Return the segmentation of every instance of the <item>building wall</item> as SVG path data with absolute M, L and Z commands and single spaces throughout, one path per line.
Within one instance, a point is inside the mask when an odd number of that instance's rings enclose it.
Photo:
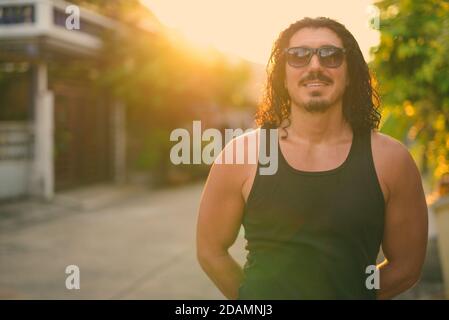
M 26 122 L 12 122 L 0 121 L 0 200 L 18 197 L 26 195 L 29 190 L 29 180 L 31 160 L 31 146 L 32 140 L 30 132 L 30 125 Z

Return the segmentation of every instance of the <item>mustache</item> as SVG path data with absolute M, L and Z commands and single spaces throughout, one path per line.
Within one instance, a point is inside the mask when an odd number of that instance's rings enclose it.
M 332 79 L 331 79 L 320 72 L 316 73 L 310 73 L 305 76 L 299 81 L 299 85 L 301 85 L 305 82 L 310 81 L 317 80 L 331 84 L 333 83 Z

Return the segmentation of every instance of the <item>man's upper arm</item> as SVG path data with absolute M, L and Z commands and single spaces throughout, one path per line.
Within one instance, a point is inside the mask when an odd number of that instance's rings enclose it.
M 244 208 L 244 200 L 241 193 L 242 185 L 246 177 L 246 173 L 245 166 L 240 164 L 223 164 L 213 163 L 202 195 L 199 212 L 197 230 L 197 247 L 199 256 L 213 254 L 213 255 L 226 252 L 229 247 L 234 243 L 240 229 L 243 210 Z M 232 147 L 235 140 L 224 148 L 225 151 Z
M 421 271 L 426 252 L 428 225 L 427 207 L 420 174 L 418 169 L 413 159 L 407 149 L 397 141 L 390 140 L 390 158 L 392 162 L 388 175 L 388 186 L 390 194 L 386 205 L 384 235 L 383 239 L 382 248 L 385 256 L 389 263 L 396 264 L 411 276 L 418 277 Z

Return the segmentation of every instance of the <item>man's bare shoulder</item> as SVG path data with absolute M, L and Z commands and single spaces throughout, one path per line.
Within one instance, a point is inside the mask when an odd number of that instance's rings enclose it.
M 253 156 L 257 154 L 258 147 L 258 143 L 260 128 L 252 129 L 238 136 L 231 139 L 225 146 L 219 155 L 216 159 L 215 163 L 220 164 L 226 164 L 235 165 L 248 164 Z M 254 155 L 253 152 L 257 152 Z
M 217 172 L 222 179 L 228 181 L 233 185 L 237 185 L 241 186 L 248 178 L 257 165 L 258 143 L 260 128 L 256 128 L 246 132 L 230 140 L 223 149 L 214 161 L 211 171 Z
M 420 175 L 414 160 L 406 146 L 398 140 L 388 135 L 372 130 L 371 135 L 373 157 L 376 168 L 381 179 L 387 187 L 389 193 L 396 188 L 400 188 L 401 184 L 408 180 L 405 178 L 410 175 Z
M 371 136 L 372 134 L 372 143 L 373 151 L 379 154 L 381 157 L 390 162 L 391 165 L 401 165 L 404 161 L 407 162 L 413 160 L 406 146 L 400 141 L 388 135 L 372 129 Z

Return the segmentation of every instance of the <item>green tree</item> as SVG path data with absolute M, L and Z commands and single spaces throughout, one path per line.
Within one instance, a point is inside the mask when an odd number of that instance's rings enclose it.
M 416 160 L 428 182 L 433 182 L 445 172 L 449 172 L 449 59 L 449 2 L 438 0 L 385 0 L 375 3 L 380 10 L 380 25 L 381 39 L 380 46 L 374 50 L 375 58 L 372 65 L 380 84 L 380 90 L 384 106 L 384 118 L 381 130 L 406 143 Z

